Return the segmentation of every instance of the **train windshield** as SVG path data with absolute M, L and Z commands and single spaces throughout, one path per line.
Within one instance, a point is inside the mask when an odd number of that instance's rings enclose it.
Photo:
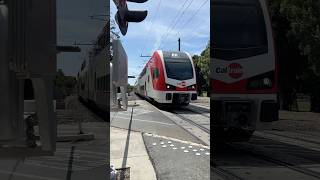
M 213 57 L 221 59 L 230 60 L 254 56 L 261 54 L 267 53 L 267 37 L 266 28 L 265 24 L 264 17 L 260 4 L 258 0 L 229 1 L 222 1 L 218 0 L 213 3 L 213 8 L 211 11 L 213 20 L 212 21 L 212 34 L 213 40 L 212 44 L 213 50 Z
M 180 80 L 185 80 L 192 79 L 193 77 L 193 70 L 191 62 L 189 59 L 171 58 L 166 58 L 164 59 L 165 63 L 166 73 L 168 78 Z

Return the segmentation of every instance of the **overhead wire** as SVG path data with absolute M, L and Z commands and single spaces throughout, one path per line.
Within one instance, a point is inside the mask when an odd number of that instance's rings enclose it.
M 176 36 L 183 34 L 181 32 L 185 32 L 183 31 L 185 26 L 193 20 L 193 19 L 204 6 L 208 1 L 209 0 L 204 0 L 203 2 L 198 8 L 192 16 L 186 21 L 185 22 L 182 27 L 181 30 L 182 31 L 178 31 L 176 34 Z M 188 42 L 192 41 L 196 36 L 196 33 L 194 33 L 186 39 L 181 42 L 182 45 L 187 43 Z M 196 27 L 198 29 L 203 22 L 201 20 L 200 23 L 193 27 Z M 195 32 L 194 29 L 193 32 Z
M 183 32 L 183 29 L 186 25 L 192 21 L 192 20 L 199 12 L 209 0 L 205 0 L 199 7 L 193 15 L 186 21 L 185 22 L 181 28 L 180 28 Z M 180 35 L 180 31 L 179 30 L 176 34 L 176 37 L 179 33 Z
M 186 0 L 179 10 L 175 17 L 173 18 L 169 26 L 167 26 L 166 32 L 161 35 L 160 42 L 157 48 L 158 49 L 161 47 L 163 39 L 169 31 L 176 21 L 176 20 L 179 16 L 181 12 L 182 12 L 185 5 L 189 0 Z
M 181 18 L 181 16 L 182 18 L 188 8 L 190 7 L 194 0 L 191 0 L 191 1 L 188 5 L 183 11 L 180 15 L 173 27 L 171 29 L 166 35 L 164 40 L 167 40 L 168 35 L 170 34 L 173 29 L 174 31 L 174 27 L 175 28 L 177 24 L 179 24 L 180 21 L 179 21 Z M 160 47 L 161 49 L 161 46 Z
M 148 35 L 150 31 L 153 27 L 154 23 L 156 20 L 158 16 L 157 16 L 161 5 L 161 1 L 163 0 L 159 0 L 159 2 L 156 8 L 156 12 L 154 16 L 153 17 L 152 21 L 151 22 L 151 26 L 149 26 L 149 28 L 147 32 Z M 147 37 L 148 36 L 145 36 L 144 41 L 144 45 L 142 49 L 144 50 L 146 45 Z

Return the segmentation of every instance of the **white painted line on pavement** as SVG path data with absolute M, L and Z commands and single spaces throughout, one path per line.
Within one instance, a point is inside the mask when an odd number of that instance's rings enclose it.
M 36 179 L 47 180 L 64 180 L 62 179 L 54 178 L 50 177 L 46 177 L 34 175 L 27 174 L 14 172 L 2 170 L 0 170 L 0 174 L 8 174 L 13 175 L 20 176 L 28 178 Z
M 132 120 L 134 121 L 138 121 L 145 122 L 154 123 L 166 125 L 171 126 L 176 126 L 176 124 L 172 124 L 160 122 L 147 120 L 137 119 L 133 118 Z M 117 118 L 124 119 L 128 120 L 128 117 L 122 117 L 118 116 Z
M 191 142 L 178 139 L 170 137 L 164 136 L 153 134 L 152 133 L 152 137 L 160 138 L 173 141 L 178 142 L 185 144 L 194 146 L 201 147 L 201 149 L 199 150 L 204 151 L 204 149 L 202 148 L 209 149 L 210 149 L 210 146 L 206 146 L 201 144 Z M 184 149 L 185 149 L 185 147 L 181 148 Z

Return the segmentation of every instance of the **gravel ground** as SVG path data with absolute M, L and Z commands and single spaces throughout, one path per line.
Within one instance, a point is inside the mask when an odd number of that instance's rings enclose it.
M 304 133 L 309 134 L 319 134 L 320 136 L 320 113 L 306 112 L 296 112 L 284 111 L 280 111 L 279 114 L 279 121 L 274 122 L 273 125 L 273 129 L 283 131 L 288 131 Z
M 192 102 L 195 103 L 208 103 L 209 105 L 210 101 L 210 98 L 208 97 L 202 97 L 198 96 L 197 98 L 198 99 Z

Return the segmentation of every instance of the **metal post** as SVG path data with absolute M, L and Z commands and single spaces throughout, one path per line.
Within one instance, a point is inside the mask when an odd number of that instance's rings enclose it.
M 181 41 L 179 37 L 178 42 L 178 51 L 180 51 L 180 43 Z

